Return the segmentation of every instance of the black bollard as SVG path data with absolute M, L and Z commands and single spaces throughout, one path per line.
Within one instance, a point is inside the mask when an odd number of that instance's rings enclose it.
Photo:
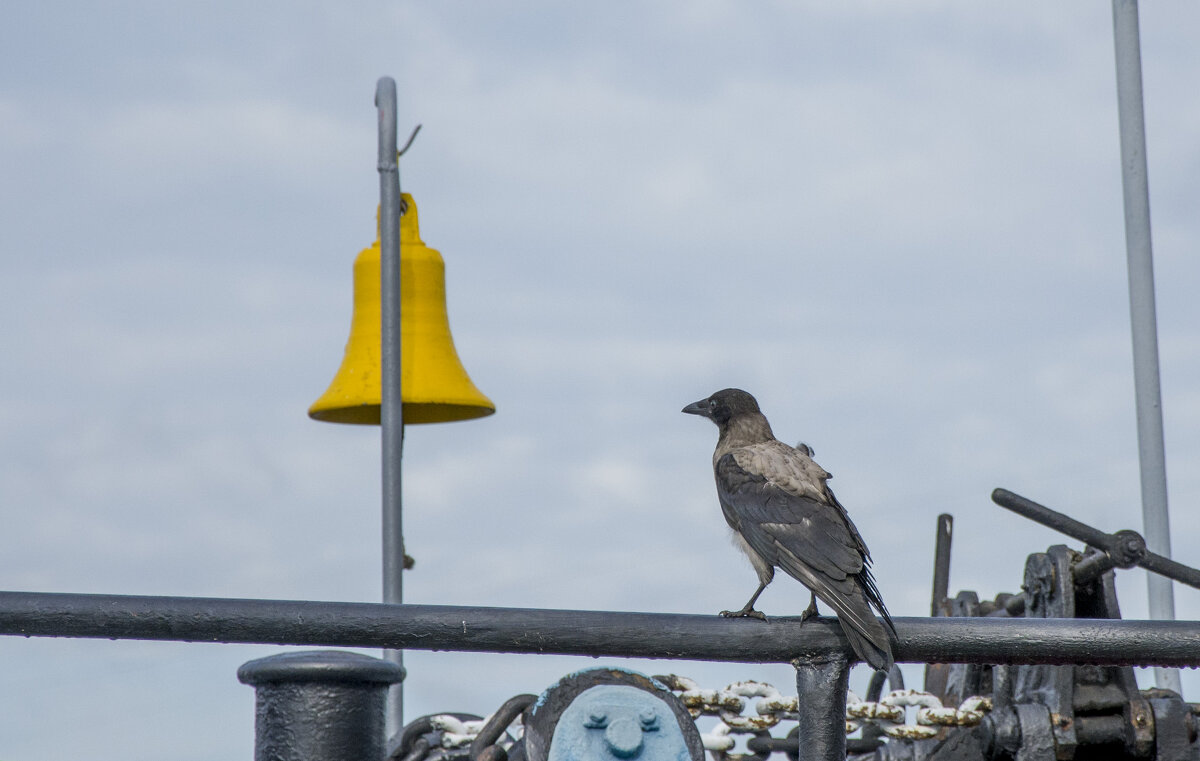
M 238 669 L 238 679 L 256 689 L 256 722 L 255 761 L 344 761 L 348 759 L 383 759 L 385 743 L 385 707 L 387 687 L 403 680 L 405 670 L 396 664 L 360 654 L 341 651 L 321 650 L 288 652 L 247 662 Z

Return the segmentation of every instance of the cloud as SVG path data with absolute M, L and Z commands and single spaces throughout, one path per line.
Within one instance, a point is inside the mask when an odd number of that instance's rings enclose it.
M 939 2 L 575 7 L 532 2 L 493 8 L 456 3 L 370 6 L 351 14 L 333 6 L 97 11 L 78 5 L 25 11 L 3 30 L 10 66 L 0 67 L 0 147 L 5 163 L 0 321 L 7 373 L 0 374 L 0 566 L 19 589 L 375 600 L 379 594 L 379 429 L 316 424 L 304 415 L 340 361 L 350 314 L 350 262 L 372 238 L 376 200 L 374 82 L 383 73 L 398 78 L 402 127 L 425 125 L 401 166 L 404 188 L 417 194 L 425 240 L 446 256 L 450 320 L 467 372 L 499 407 L 490 419 L 407 430 L 404 461 L 405 539 L 418 564 L 405 580 L 406 600 L 434 603 L 711 612 L 743 603 L 755 581 L 720 519 L 708 469 L 715 430 L 677 410 L 718 388 L 736 384 L 757 393 L 783 440 L 810 442 L 872 548 L 882 591 L 897 616 L 926 611 L 936 514 L 957 516 L 952 590 L 1015 591 L 1026 555 L 1064 539 L 992 506 L 988 493 L 1001 485 L 1110 530 L 1140 525 L 1108 11 L 1064 5 L 992 9 Z M 0 649 L 25 683 L 45 669 L 57 676 L 5 714 L 34 719 L 47 704 L 76 719 L 55 729 L 23 720 L 9 736 L 8 754 L 33 759 L 75 750 L 100 758 L 159 758 L 175 736 L 208 738 L 186 750 L 200 757 L 250 752 L 251 692 L 232 677 L 238 664 L 271 648 L 5 640 Z M 1142 16 L 1170 483 L 1179 559 L 1195 541 L 1183 508 L 1196 498 L 1196 371 L 1194 106 L 1187 97 L 1198 64 L 1188 9 L 1147 5 Z M 441 653 L 410 653 L 409 711 L 492 710 L 515 692 L 539 692 L 580 660 Z M 714 687 L 755 676 L 789 689 L 789 668 L 629 662 L 640 671 L 678 670 Z M 768 612 L 804 605 L 803 591 L 781 579 L 762 598 Z M 1145 615 L 1143 575 L 1120 574 L 1126 615 Z M 163 684 L 187 684 L 188 703 L 143 704 Z M 1179 592 L 1180 615 L 1197 616 L 1192 592 Z M 240 729 L 213 738 L 213 722 Z
M 88 154 L 103 161 L 104 166 L 120 165 L 127 171 L 173 183 L 178 174 L 186 174 L 191 182 L 228 182 L 269 173 L 272 184 L 313 181 L 346 157 L 346 146 L 359 131 L 342 120 L 285 102 L 260 99 L 251 100 L 173 101 L 168 99 L 129 103 L 100 115 L 100 119 L 84 137 Z

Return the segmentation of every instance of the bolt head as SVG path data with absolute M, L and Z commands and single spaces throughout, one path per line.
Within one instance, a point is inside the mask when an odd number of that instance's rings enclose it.
M 659 718 L 653 709 L 647 708 L 641 711 L 639 718 L 641 726 L 644 731 L 650 731 L 658 729 Z

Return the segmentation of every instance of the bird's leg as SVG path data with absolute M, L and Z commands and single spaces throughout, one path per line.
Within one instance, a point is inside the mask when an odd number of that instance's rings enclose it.
M 809 606 L 801 613 L 801 625 L 810 618 L 816 617 L 818 616 L 817 603 L 815 593 L 812 594 Z
M 722 617 L 750 617 L 759 619 L 763 621 L 767 620 L 765 614 L 753 608 L 754 604 L 767 585 L 767 582 L 760 582 L 759 586 L 750 599 L 742 609 L 738 611 L 730 611 L 726 610 L 719 612 Z

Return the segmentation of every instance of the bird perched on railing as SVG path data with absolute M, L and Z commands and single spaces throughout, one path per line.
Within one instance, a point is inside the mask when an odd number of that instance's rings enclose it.
M 801 615 L 802 622 L 817 614 L 817 598 L 836 611 L 841 626 L 858 656 L 877 670 L 887 671 L 894 664 L 888 633 L 871 608 L 876 608 L 894 636 L 895 629 L 871 574 L 869 550 L 847 513 L 825 482 L 832 476 L 812 460 L 809 446 L 794 448 L 776 439 L 754 396 L 732 387 L 686 406 L 681 412 L 707 417 L 720 428 L 713 462 L 718 496 L 725 517 L 740 548 L 748 555 L 761 583 L 741 611 L 721 611 L 722 616 L 767 618 L 752 607 L 779 567 L 806 586 L 813 595 L 809 606 Z

